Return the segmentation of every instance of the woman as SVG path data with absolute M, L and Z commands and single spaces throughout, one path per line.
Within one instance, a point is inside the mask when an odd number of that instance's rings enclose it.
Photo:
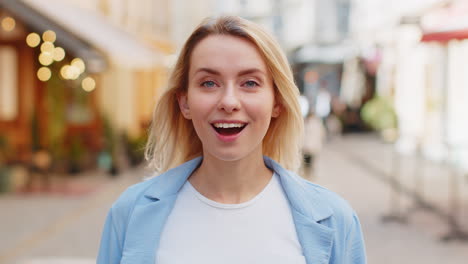
M 300 151 L 303 122 L 298 101 L 299 94 L 286 59 L 276 42 L 257 25 L 237 17 L 223 17 L 204 21 L 192 34 L 185 44 L 170 79 L 170 86 L 155 108 L 147 150 L 147 158 L 161 175 L 131 187 L 114 203 L 108 215 L 104 229 L 97 263 L 158 263 L 361 263 L 365 263 L 365 253 L 359 222 L 355 214 L 345 201 L 329 191 L 302 179 L 289 170 L 296 170 L 302 161 Z

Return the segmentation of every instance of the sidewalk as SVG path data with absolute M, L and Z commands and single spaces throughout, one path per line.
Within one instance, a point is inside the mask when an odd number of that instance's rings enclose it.
M 423 210 L 425 206 L 430 207 L 429 210 L 437 217 L 444 221 L 453 214 L 458 222 L 464 228 L 468 231 L 468 175 L 464 175 L 448 165 L 429 161 L 421 157 L 419 158 L 414 155 L 404 155 L 394 152 L 393 145 L 383 143 L 379 138 L 374 135 L 354 135 L 347 138 L 341 142 L 336 142 L 343 145 L 340 147 L 341 153 L 354 163 L 372 172 L 374 177 L 391 186 L 393 181 L 397 181 L 398 196 L 403 197 L 401 207 L 402 213 L 411 216 L 412 209 Z M 452 207 L 454 198 L 458 207 L 455 214 Z M 416 200 L 422 202 L 418 204 Z M 387 198 L 390 199 L 390 193 Z M 454 179 L 456 182 L 454 186 Z
M 328 143 L 319 161 L 316 182 L 338 193 L 348 200 L 360 217 L 366 241 L 369 263 L 388 264 L 420 263 L 429 264 L 436 263 L 459 264 L 465 263 L 468 258 L 468 243 L 453 242 L 449 243 L 441 242 L 440 237 L 448 233 L 448 227 L 445 220 L 432 212 L 424 210 L 416 210 L 408 214 L 407 223 L 403 224 L 394 222 L 382 223 L 382 217 L 390 212 L 390 204 L 391 190 L 388 178 L 392 169 L 392 146 L 383 144 L 373 135 L 352 135 L 341 138 L 337 138 Z M 447 211 L 447 178 L 442 176 L 443 168 L 437 168 L 436 164 L 425 163 L 420 171 L 424 171 L 424 182 L 425 196 L 430 203 Z M 417 165 L 416 161 L 408 156 L 401 160 L 401 180 L 406 189 L 414 190 L 413 168 Z M 401 199 L 401 206 L 402 212 L 407 211 L 415 205 L 409 194 L 402 194 Z M 463 207 L 466 214 L 467 204 L 465 198 Z M 466 223 L 466 216 L 458 218 Z M 468 186 L 464 184 L 464 192 Z
M 0 196 L 0 212 L 2 212 L 0 230 L 0 264 L 24 264 L 55 263 L 65 264 L 82 263 L 95 263 L 94 259 L 97 253 L 102 226 L 108 210 L 111 204 L 126 187 L 140 180 L 144 170 L 140 168 L 135 170 L 126 171 L 114 179 L 104 174 L 82 175 L 61 186 L 66 188 L 48 193 L 25 193 L 9 194 Z

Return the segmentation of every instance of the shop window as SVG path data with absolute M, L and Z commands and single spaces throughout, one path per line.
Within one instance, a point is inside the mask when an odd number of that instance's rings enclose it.
M 10 46 L 0 46 L 0 121 L 12 121 L 16 119 L 18 115 L 18 76 L 17 57 L 17 53 L 15 48 Z
M 81 89 L 77 88 L 78 89 L 70 89 L 67 95 L 67 99 L 68 103 L 67 102 L 66 116 L 67 122 L 72 125 L 86 125 L 92 122 L 94 118 L 93 113 L 91 107 L 91 94 L 86 92 Z

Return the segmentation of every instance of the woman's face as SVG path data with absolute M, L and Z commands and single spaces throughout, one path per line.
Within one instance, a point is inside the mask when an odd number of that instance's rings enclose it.
M 273 81 L 260 54 L 252 43 L 241 38 L 223 35 L 213 35 L 204 39 L 196 45 L 192 53 L 188 79 L 188 93 L 179 96 L 179 105 L 185 118 L 192 120 L 195 129 L 202 143 L 204 156 L 209 155 L 217 159 L 227 161 L 233 161 L 247 158 L 251 155 L 262 154 L 262 141 L 269 127 L 271 118 L 279 115 L 280 106 L 275 103 Z

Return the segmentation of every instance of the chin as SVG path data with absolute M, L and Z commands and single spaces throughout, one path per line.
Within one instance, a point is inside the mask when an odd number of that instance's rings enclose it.
M 221 161 L 230 162 L 238 161 L 246 158 L 250 158 L 254 156 L 253 155 L 258 151 L 254 149 L 228 148 L 223 148 L 221 149 L 217 149 L 205 152 L 205 153 L 209 153 L 209 155 L 213 158 Z
M 221 161 L 229 162 L 233 162 L 239 160 L 248 155 L 243 155 L 238 152 L 215 152 L 217 153 L 211 152 L 210 155 L 214 158 Z

